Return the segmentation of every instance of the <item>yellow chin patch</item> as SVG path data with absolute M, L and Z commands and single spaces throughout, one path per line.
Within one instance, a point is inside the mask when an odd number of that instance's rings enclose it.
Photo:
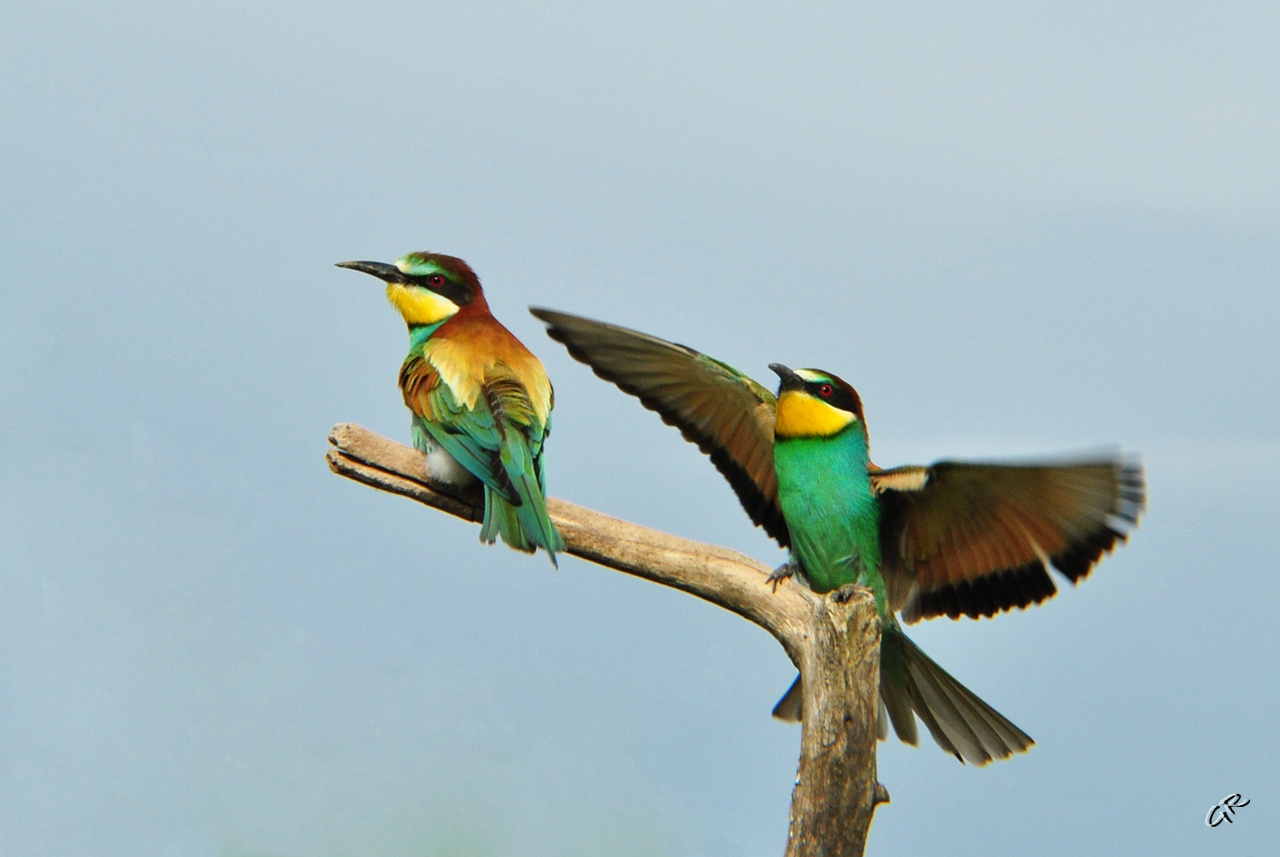
M 834 435 L 856 420 L 852 413 L 834 407 L 806 393 L 789 390 L 783 392 L 778 401 L 775 420 L 775 436 L 779 438 L 822 437 Z
M 388 283 L 386 291 L 388 300 L 397 309 L 408 324 L 415 325 L 428 325 L 437 323 L 449 318 L 458 312 L 459 306 L 450 300 L 425 289 L 409 287 L 400 283 Z

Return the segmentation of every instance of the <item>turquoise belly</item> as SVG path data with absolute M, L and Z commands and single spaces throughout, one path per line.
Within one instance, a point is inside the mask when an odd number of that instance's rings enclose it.
M 860 457 L 857 445 L 842 435 L 833 438 L 784 440 L 775 444 L 775 464 L 779 485 L 779 502 L 791 535 L 793 559 L 800 561 L 806 579 L 815 592 L 826 593 L 848 583 L 861 582 L 876 589 L 879 582 L 878 506 L 872 493 L 866 469 L 865 453 Z

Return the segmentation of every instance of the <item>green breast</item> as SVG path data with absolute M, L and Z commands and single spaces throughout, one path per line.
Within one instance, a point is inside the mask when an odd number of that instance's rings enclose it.
M 867 473 L 867 453 L 863 434 L 855 428 L 827 438 L 795 438 L 780 440 L 775 444 L 775 467 L 778 479 L 779 502 L 791 536 L 793 559 L 799 560 L 811 588 L 822 594 L 845 584 L 859 582 L 875 590 L 879 602 L 884 602 L 884 587 L 880 576 L 879 511 Z

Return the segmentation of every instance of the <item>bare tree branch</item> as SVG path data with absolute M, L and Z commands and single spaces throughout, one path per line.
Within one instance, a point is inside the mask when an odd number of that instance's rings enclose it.
M 803 695 L 804 722 L 800 761 L 792 804 L 787 857 L 854 857 L 861 856 L 875 805 L 888 799 L 875 777 L 875 751 L 879 669 L 879 624 L 870 594 L 859 590 L 850 598 L 822 597 L 795 583 L 782 584 L 775 593 L 766 582 L 769 568 L 735 551 L 666 534 L 550 497 L 547 509 L 565 541 L 567 554 L 688 592 L 738 614 L 763 627 L 778 640 L 805 677 Z M 453 487 L 432 482 L 421 453 L 348 422 L 332 429 L 327 459 L 334 472 L 379 489 L 400 494 L 469 521 L 482 519 L 482 496 L 476 491 L 459 495 Z
M 805 588 L 793 585 L 780 587 L 775 595 L 763 582 L 769 568 L 733 550 L 681 538 L 614 518 L 552 497 L 548 501 L 549 513 L 565 540 L 568 554 L 688 592 L 739 614 L 770 631 L 798 663 L 796 653 L 820 597 Z M 328 459 L 334 471 L 380 489 L 398 493 L 472 522 L 481 520 L 480 493 L 465 498 L 448 493 L 453 487 L 431 482 L 422 454 L 352 424 L 341 424 L 331 432 Z

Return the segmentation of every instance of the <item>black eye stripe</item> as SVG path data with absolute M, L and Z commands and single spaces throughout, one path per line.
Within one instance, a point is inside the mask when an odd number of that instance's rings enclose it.
M 461 306 L 469 304 L 474 297 L 468 286 L 462 283 L 456 283 L 443 274 L 428 274 L 410 275 L 411 281 L 440 295 Z
M 856 393 L 846 385 L 836 381 L 825 380 L 809 382 L 807 386 L 810 393 L 831 406 L 851 413 L 860 418 L 861 406 Z

